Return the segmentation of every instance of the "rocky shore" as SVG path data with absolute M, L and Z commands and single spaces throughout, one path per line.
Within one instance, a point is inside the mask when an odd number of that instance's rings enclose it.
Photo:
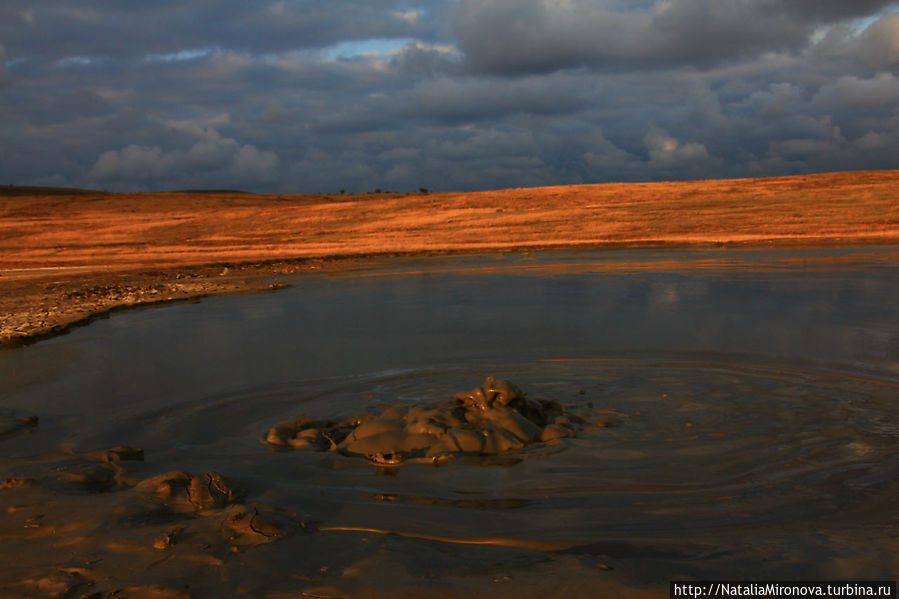
M 283 288 L 286 284 L 277 280 L 279 276 L 338 268 L 338 262 L 323 260 L 300 260 L 295 262 L 257 263 L 224 266 L 218 265 L 186 267 L 153 271 L 90 273 L 85 274 L 64 272 L 49 277 L 46 273 L 4 273 L 0 278 L 0 348 L 20 346 L 65 333 L 72 328 L 85 325 L 116 310 L 174 302 L 193 301 L 212 295 L 267 292 Z M 341 261 L 339 267 L 346 267 L 347 261 Z

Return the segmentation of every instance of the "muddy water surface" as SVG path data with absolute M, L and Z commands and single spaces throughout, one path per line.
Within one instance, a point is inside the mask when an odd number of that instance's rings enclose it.
M 0 353 L 0 551 L 0 595 L 26 597 L 571 596 L 666 596 L 670 578 L 894 578 L 899 568 L 899 252 L 891 248 L 784 250 L 636 250 L 389 262 L 345 275 L 297 278 L 290 289 L 270 295 L 225 297 L 163 308 L 119 313 L 61 338 Z M 475 389 L 490 375 L 516 382 L 530 401 L 558 404 L 568 417 L 590 417 L 563 437 L 519 443 L 499 452 L 465 452 L 392 464 L 339 450 L 278 446 L 265 442 L 271 427 L 306 416 L 317 421 L 390 420 L 421 406 L 451 411 L 454 393 Z

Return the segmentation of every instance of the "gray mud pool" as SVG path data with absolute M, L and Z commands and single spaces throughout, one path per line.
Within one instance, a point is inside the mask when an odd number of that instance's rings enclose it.
M 899 566 L 899 248 L 867 248 L 777 250 L 626 250 L 395 260 L 340 274 L 303 276 L 278 293 L 210 298 L 194 303 L 119 312 L 58 338 L 0 353 L 0 595 L 6 597 L 666 597 L 672 579 L 896 579 Z

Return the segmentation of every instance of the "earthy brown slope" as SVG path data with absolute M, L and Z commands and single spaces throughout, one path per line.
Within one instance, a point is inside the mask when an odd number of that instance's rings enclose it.
M 750 244 L 757 245 L 899 243 L 899 171 L 872 171 L 761 179 L 660 183 L 583 185 L 470 193 L 330 195 L 259 195 L 225 191 L 130 194 L 0 187 L 0 344 L 31 338 L 117 306 L 268 287 L 259 275 L 333 264 L 333 259 L 376 254 L 415 254 L 609 246 Z

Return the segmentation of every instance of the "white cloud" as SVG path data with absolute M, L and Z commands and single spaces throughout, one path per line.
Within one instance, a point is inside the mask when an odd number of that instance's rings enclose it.
M 341 42 L 325 49 L 322 53 L 328 58 L 334 60 L 347 60 L 355 58 L 366 58 L 372 60 L 387 60 L 399 50 L 415 41 L 410 38 L 396 38 L 394 39 L 372 39 Z
M 147 182 L 171 175 L 178 167 L 178 156 L 174 153 L 165 154 L 158 146 L 148 147 L 133 144 L 119 150 L 107 151 L 100 155 L 89 174 L 89 178 L 99 180 L 126 181 L 131 180 Z
M 103 57 L 87 56 L 69 56 L 59 60 L 56 65 L 62 68 L 69 68 L 88 67 L 100 64 L 106 61 Z
M 823 30 L 823 34 L 817 37 L 810 53 L 832 63 L 836 61 L 845 61 L 856 66 L 875 71 L 886 71 L 896 67 L 899 62 L 899 12 L 895 11 L 883 14 L 875 18 L 866 19 L 867 26 L 861 29 L 848 23 L 839 23 Z
M 704 144 L 693 142 L 683 144 L 662 130 L 654 129 L 647 133 L 644 139 L 644 143 L 649 153 L 651 163 L 661 166 L 668 166 L 683 163 L 690 163 L 708 160 L 709 154 Z
M 221 136 L 215 129 L 184 121 L 179 121 L 169 125 L 197 139 L 189 148 L 164 151 L 158 146 L 130 145 L 118 150 L 106 151 L 99 156 L 88 175 L 89 179 L 102 182 L 134 181 L 150 185 L 157 184 L 165 187 L 204 186 L 220 187 L 231 185 L 265 183 L 273 178 L 279 164 L 278 156 L 272 152 L 259 150 L 254 144 L 242 144 L 232 138 Z
M 859 43 L 858 54 L 861 59 L 872 66 L 895 66 L 899 61 L 899 11 L 881 18 L 870 25 L 859 37 Z
M 418 25 L 423 15 L 423 11 L 410 9 L 411 10 L 399 11 L 393 11 L 393 15 L 397 18 L 407 23 L 412 26 Z
M 197 49 L 186 49 L 175 52 L 163 53 L 153 53 L 145 55 L 144 60 L 148 62 L 161 62 L 165 63 L 194 60 L 207 57 L 218 49 L 213 48 L 201 48 Z

